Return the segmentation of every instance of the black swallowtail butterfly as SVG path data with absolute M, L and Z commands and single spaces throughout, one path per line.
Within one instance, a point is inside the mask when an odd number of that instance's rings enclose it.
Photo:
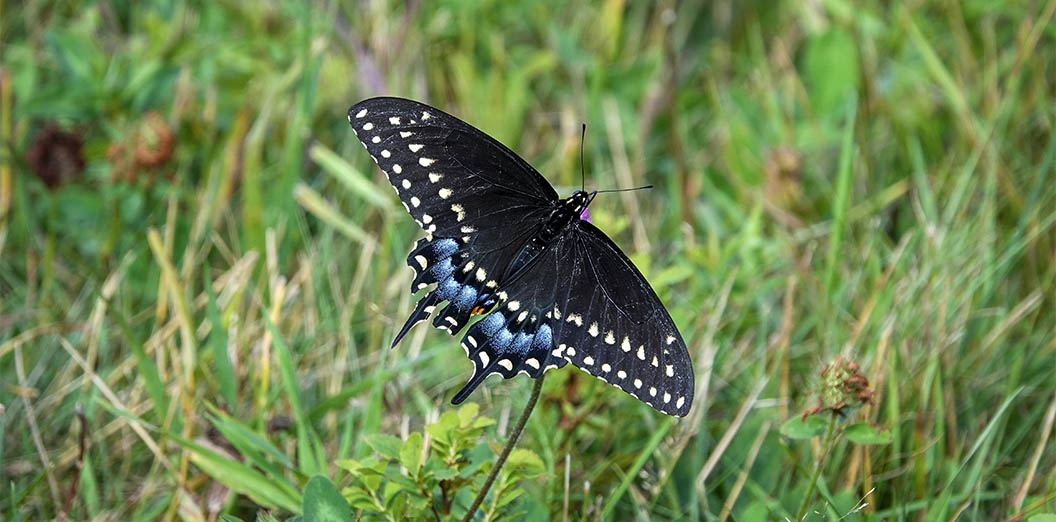
M 694 376 L 686 345 L 666 309 L 636 267 L 605 234 L 587 220 L 586 210 L 597 192 L 576 191 L 564 200 L 535 169 L 502 144 L 467 123 L 430 106 L 400 98 L 380 97 L 365 100 L 349 108 L 348 117 L 353 131 L 388 178 L 409 213 L 428 236 L 418 241 L 407 259 L 415 274 L 412 293 L 436 285 L 421 299 L 393 342 L 393 347 L 417 323 L 428 318 L 443 302 L 447 303 L 434 318 L 433 325 L 455 336 L 477 313 L 487 315 L 470 326 L 461 343 L 474 367 L 474 374 L 451 401 L 458 405 L 489 375 L 497 373 L 508 379 L 522 372 L 534 378 L 569 362 L 669 415 L 686 416 L 693 401 Z

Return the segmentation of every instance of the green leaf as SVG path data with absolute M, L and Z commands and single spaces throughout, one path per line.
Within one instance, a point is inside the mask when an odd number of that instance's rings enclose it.
M 840 28 L 833 26 L 827 31 L 813 36 L 807 41 L 802 70 L 809 97 L 816 113 L 823 116 L 839 112 L 847 96 L 857 89 L 859 79 L 857 46 L 852 36 Z
M 343 184 L 349 191 L 359 196 L 371 205 L 385 211 L 392 210 L 394 206 L 388 195 L 377 187 L 368 176 L 354 167 L 347 161 L 330 149 L 318 143 L 309 148 L 309 156 L 314 161 L 326 172 Z
M 468 402 L 459 409 L 457 415 L 458 415 L 461 427 L 469 427 L 474 419 L 479 413 L 479 405 L 473 402 Z
M 339 493 L 329 479 L 320 475 L 316 475 L 309 480 L 305 488 L 302 507 L 303 511 L 303 520 L 311 522 L 352 521 L 350 506 L 343 496 Z
M 399 455 L 401 464 L 413 475 L 417 475 L 422 463 L 423 438 L 420 433 L 416 432 L 409 436 L 400 449 Z
M 531 472 L 541 472 L 545 469 L 542 460 L 533 452 L 527 449 L 514 449 L 509 456 L 506 464 L 506 468 L 511 470 L 516 469 L 520 469 Z
M 878 426 L 875 426 L 865 422 L 848 425 L 844 430 L 844 434 L 848 440 L 856 444 L 871 445 L 889 444 L 893 441 L 893 437 L 890 431 Z
M 433 475 L 436 479 L 443 480 L 447 480 L 452 478 L 458 475 L 458 469 L 454 468 L 442 468 L 433 471 Z
M 823 434 L 827 429 L 829 420 L 818 415 L 809 415 L 805 420 L 798 416 L 791 418 L 783 424 L 780 429 L 780 433 L 788 438 L 796 440 L 801 439 L 806 439 Z
M 296 512 L 301 509 L 298 494 L 284 482 L 265 475 L 250 466 L 237 461 L 172 434 L 168 434 L 173 440 L 191 452 L 191 461 L 206 473 L 235 491 L 246 495 L 255 502 L 266 507 L 279 507 Z
M 400 454 L 401 443 L 400 439 L 386 434 L 377 433 L 366 436 L 365 442 L 376 452 L 383 457 L 390 459 L 398 458 Z
M 237 391 L 237 380 L 227 351 L 228 341 L 228 333 L 221 317 L 216 295 L 213 289 L 213 281 L 209 278 L 209 271 L 203 271 L 204 287 L 207 297 L 207 317 L 211 327 L 208 342 L 213 353 L 214 362 L 212 368 L 212 373 L 216 375 L 220 388 L 221 394 L 229 407 L 238 404 Z
M 1038 514 L 1030 517 L 1026 522 L 1056 522 L 1056 514 Z
M 427 426 L 426 430 L 432 437 L 435 441 L 444 444 L 450 444 L 451 440 L 450 431 L 459 425 L 459 417 L 453 411 L 446 411 L 436 423 Z

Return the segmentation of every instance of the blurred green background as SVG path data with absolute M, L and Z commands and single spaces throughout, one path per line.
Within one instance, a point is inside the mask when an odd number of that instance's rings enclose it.
M 382 455 L 384 435 L 405 439 L 440 418 L 471 369 L 455 339 L 421 326 L 395 351 L 386 348 L 412 305 L 405 256 L 418 232 L 348 128 L 344 111 L 357 100 L 382 93 L 419 99 L 463 118 L 516 150 L 565 194 L 579 185 L 579 123 L 586 122 L 585 165 L 588 187 L 611 188 L 653 183 L 657 189 L 599 198 L 591 208 L 595 222 L 622 246 L 652 283 L 684 335 L 696 368 L 698 392 L 691 416 L 675 421 L 571 367 L 551 374 L 521 443 L 540 464 L 517 484 L 525 493 L 490 514 L 529 519 L 684 520 L 1018 520 L 1056 511 L 1056 232 L 1056 25 L 1056 1 L 571 2 L 499 1 L 231 2 L 26 0 L 0 2 L 0 508 L 4 520 L 214 519 L 225 513 L 252 520 L 262 508 L 284 517 L 297 512 L 308 476 L 321 473 L 343 489 L 361 479 L 334 463 Z M 820 372 L 838 356 L 856 363 L 875 395 L 832 430 L 795 432 L 795 419 L 827 398 Z M 490 380 L 472 397 L 491 420 L 469 461 L 490 463 L 529 393 L 528 379 Z M 850 436 L 849 423 L 876 424 L 877 445 Z M 463 512 L 481 482 L 473 478 L 454 497 Z

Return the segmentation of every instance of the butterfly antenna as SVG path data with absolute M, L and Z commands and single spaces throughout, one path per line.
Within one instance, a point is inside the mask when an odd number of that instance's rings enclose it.
M 629 191 L 641 190 L 654 188 L 655 187 L 652 184 L 646 185 L 632 188 L 616 189 L 598 190 L 594 192 L 596 193 L 624 192 Z
M 585 134 L 586 128 L 586 124 L 582 122 L 581 135 L 581 149 L 580 153 L 581 167 L 581 190 L 585 192 L 585 175 L 584 152 Z

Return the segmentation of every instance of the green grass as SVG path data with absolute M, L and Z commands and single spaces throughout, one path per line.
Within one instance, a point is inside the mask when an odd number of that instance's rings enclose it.
M 807 520 L 1012 520 L 1056 511 L 1056 111 L 1056 0 L 1036 2 L 630 2 L 390 2 L 86 2 L 0 2 L 0 516 L 5 520 L 216 519 L 221 513 L 252 519 L 264 505 L 294 510 L 312 475 L 321 474 L 346 487 L 351 479 L 336 463 L 373 454 L 367 438 L 384 434 L 404 439 L 454 408 L 447 401 L 471 370 L 455 340 L 434 329 L 419 327 L 395 351 L 386 348 L 412 305 L 405 256 L 418 232 L 348 128 L 344 111 L 357 100 L 383 93 L 421 99 L 463 118 L 517 150 L 565 194 L 579 185 L 579 124 L 585 121 L 587 186 L 611 188 L 653 183 L 657 189 L 600 197 L 591 208 L 594 222 L 615 238 L 652 282 L 690 346 L 699 390 L 690 417 L 675 421 L 572 368 L 551 373 L 519 446 L 540 456 L 544 472 L 525 481 L 515 509 L 531 519 L 792 520 L 805 499 Z M 858 363 L 877 396 L 850 420 L 880 424 L 892 434 L 887 446 L 782 437 L 777 428 L 816 404 L 820 370 L 838 355 Z M 83 139 L 84 173 L 52 191 L 33 175 L 26 152 L 48 122 Z M 488 382 L 472 397 L 497 424 L 483 431 L 492 459 L 532 387 L 522 378 Z M 127 169 L 136 141 L 164 149 L 148 112 L 155 110 L 174 136 L 171 156 L 154 167 Z M 225 440 L 244 450 L 234 459 Z

